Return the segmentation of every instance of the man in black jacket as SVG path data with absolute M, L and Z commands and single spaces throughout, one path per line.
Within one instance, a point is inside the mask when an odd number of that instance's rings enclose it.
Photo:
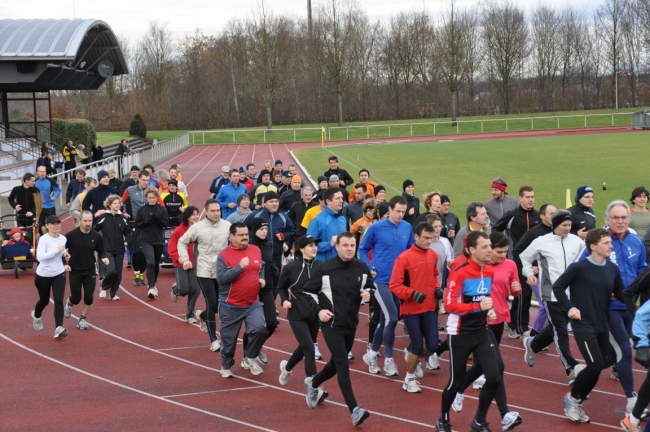
M 88 210 L 92 212 L 95 218 L 95 224 L 100 216 L 107 212 L 104 206 L 104 202 L 109 195 L 119 195 L 118 190 L 110 186 L 109 185 L 110 180 L 108 172 L 106 170 L 102 170 L 97 173 L 97 178 L 99 185 L 95 188 L 87 193 L 82 203 L 82 210 Z
M 576 204 L 568 209 L 571 213 L 572 221 L 571 234 L 578 235 L 581 239 L 585 239 L 588 231 L 596 227 L 596 217 L 593 211 L 594 199 L 594 193 L 592 188 L 586 185 L 583 185 L 578 188 L 575 199 Z
M 338 157 L 333 155 L 328 158 L 330 169 L 325 172 L 324 176 L 331 180 L 331 175 L 338 175 L 339 185 L 343 190 L 348 186 L 353 185 L 354 181 L 347 171 L 338 167 Z M 347 197 L 344 197 L 346 203 L 347 201 Z
M 540 223 L 540 213 L 534 209 L 535 196 L 533 188 L 529 186 L 522 186 L 519 190 L 519 206 L 514 210 L 507 213 L 492 227 L 492 231 L 503 232 L 508 237 L 511 251 L 527 231 Z M 512 258 L 512 252 L 510 252 L 508 257 Z
M 360 260 L 354 257 L 356 249 L 356 241 L 354 235 L 349 232 L 345 232 L 338 235 L 336 243 L 337 256 L 325 261 L 316 271 L 314 275 L 305 286 L 305 291 L 318 295 L 319 301 L 312 300 L 312 305 L 319 318 L 323 335 L 331 354 L 331 359 L 317 375 L 304 379 L 307 390 L 307 405 L 313 409 L 317 407 L 319 395 L 318 387 L 324 382 L 338 374 L 338 383 L 351 414 L 353 426 L 358 426 L 370 415 L 368 411 L 359 407 L 354 396 L 350 379 L 348 354 L 352 348 L 358 323 L 358 314 L 361 300 L 367 302 L 371 299 L 369 291 L 374 289 L 373 279 L 367 266 Z
M 65 234 L 69 258 L 67 262 L 70 281 L 70 295 L 67 300 L 64 309 L 64 317 L 69 318 L 72 313 L 73 305 L 79 304 L 82 299 L 82 286 L 83 288 L 83 301 L 81 314 L 77 324 L 78 328 L 82 330 L 88 329 L 86 319 L 93 302 L 96 283 L 95 266 L 95 252 L 104 265 L 108 265 L 109 261 L 105 254 L 102 236 L 96 231 L 92 229 L 93 217 L 91 211 L 83 211 L 80 216 L 79 227 Z
M 69 209 L 73 200 L 74 201 L 75 197 L 85 189 L 84 180 L 85 182 L 86 171 L 80 168 L 75 171 L 75 178 L 70 181 L 67 188 L 66 193 L 66 205 Z
M 92 154 L 93 162 L 96 162 L 102 160 L 104 156 L 104 149 L 99 145 L 99 141 L 95 140 L 92 150 Z
M 35 195 L 40 195 L 39 189 L 34 186 L 36 178 L 34 174 L 30 173 L 26 173 L 23 177 L 23 184 L 13 188 L 8 198 L 10 205 L 16 211 L 17 217 L 17 222 L 18 226 L 26 227 L 32 225 L 37 213 Z

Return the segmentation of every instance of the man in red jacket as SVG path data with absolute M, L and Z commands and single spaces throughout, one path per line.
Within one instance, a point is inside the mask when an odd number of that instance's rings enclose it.
M 246 324 L 245 332 L 248 336 L 248 342 L 241 365 L 245 369 L 249 369 L 254 376 L 262 374 L 263 370 L 256 360 L 268 333 L 264 317 L 263 306 L 259 299 L 259 290 L 265 286 L 264 267 L 260 250 L 257 246 L 249 245 L 249 234 L 247 226 L 239 221 L 230 226 L 230 246 L 219 254 L 217 262 L 217 280 L 219 288 L 218 299 L 218 313 L 221 325 L 221 335 L 222 339 L 221 354 L 222 364 L 221 375 L 225 378 L 234 377 L 230 369 L 234 363 L 234 356 L 237 344 L 237 340 L 242 324 Z
M 407 373 L 402 388 L 409 393 L 420 393 L 421 389 L 416 378 L 422 378 L 423 373 L 420 364 L 420 358 L 426 358 L 432 355 L 438 349 L 438 336 L 436 310 L 436 289 L 440 287 L 438 280 L 438 258 L 436 252 L 429 247 L 433 239 L 434 229 L 429 223 L 423 222 L 417 225 L 414 230 L 414 244 L 408 249 L 399 255 L 395 262 L 389 284 L 390 291 L 402 301 L 400 311 L 409 334 L 410 342 L 407 359 Z
M 492 266 L 488 265 L 492 252 L 490 238 L 484 231 L 471 231 L 466 238 L 466 246 L 469 256 L 468 261 L 450 274 L 444 297 L 444 307 L 448 314 L 447 327 L 450 356 L 450 378 L 442 393 L 441 415 L 436 425 L 437 431 L 448 432 L 452 431 L 449 419 L 449 412 L 457 392 L 461 386 L 467 370 L 466 363 L 470 354 L 482 365 L 486 381 L 480 392 L 477 412 L 471 426 L 471 432 L 484 432 L 490 430 L 486 420 L 486 415 L 497 389 L 502 381 L 503 363 L 498 353 L 498 346 L 495 336 L 487 327 L 486 321 L 493 322 L 496 318 L 492 298 L 490 297 L 494 272 Z

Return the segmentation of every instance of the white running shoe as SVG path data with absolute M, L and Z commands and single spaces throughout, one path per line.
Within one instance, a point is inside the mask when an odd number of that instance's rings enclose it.
M 222 367 L 220 371 L 222 377 L 225 378 L 233 378 L 234 376 L 234 375 L 231 370 L 232 369 L 226 369 Z
M 31 316 L 33 319 L 33 327 L 38 331 L 43 331 L 44 327 L 42 322 L 42 318 L 36 318 L 35 315 L 35 311 L 33 311 L 31 312 Z
M 524 356 L 525 362 L 529 367 L 533 367 L 535 363 L 536 359 L 536 354 L 533 349 L 532 346 L 533 337 L 529 336 L 523 339 L 523 343 L 525 350 Z
M 257 360 L 264 364 L 266 364 L 268 363 L 268 359 L 263 349 L 260 349 L 259 353 L 257 357 Z
M 457 393 L 454 400 L 452 404 L 452 408 L 455 412 L 460 413 L 463 409 L 464 393 Z
M 323 357 L 319 350 L 317 341 L 316 343 L 314 343 L 315 356 L 315 360 L 321 360 Z
M 404 383 L 403 381 L 402 389 L 408 392 L 409 393 L 421 393 L 422 391 L 418 381 L 415 379 L 405 379 Z
M 116 295 L 110 298 L 112 299 L 110 300 L 115 301 L 119 301 L 120 299 L 120 297 Z
M 585 369 L 586 365 L 581 364 L 577 364 L 573 369 L 571 369 L 570 373 L 567 378 L 568 378 L 568 383 L 571 387 L 573 384 L 577 377 L 580 372 L 584 369 Z
M 245 369 L 249 369 L 253 375 L 260 375 L 264 372 L 263 371 L 262 367 L 257 363 L 256 359 L 243 358 L 242 363 L 241 362 L 241 367 Z
M 384 367 L 383 369 L 386 376 L 398 376 L 399 374 L 398 369 L 394 360 L 392 361 L 385 361 L 384 363 Z
M 348 360 L 350 361 L 355 359 L 355 358 L 354 354 L 350 351 L 348 354 Z
M 286 366 L 289 362 L 286 360 L 282 360 L 280 364 L 280 368 L 281 374 L 280 373 L 279 381 L 282 386 L 286 386 L 289 382 L 290 377 L 292 374 L 292 372 L 286 370 Z
M 153 299 L 157 298 L 158 294 L 158 291 L 156 287 L 153 287 L 149 289 L 147 294 L 148 298 Z
M 570 392 L 565 395 L 564 400 L 565 409 L 564 410 L 565 415 L 571 420 L 575 422 L 584 423 L 589 423 L 590 419 L 585 413 L 580 402 L 573 398 Z
M 439 357 L 434 353 L 427 359 L 426 368 L 430 370 L 439 370 L 441 369 L 440 364 Z
M 482 375 L 474 381 L 472 387 L 473 385 L 473 389 L 482 389 L 486 381 L 486 379 L 484 375 Z
M 512 339 L 516 339 L 519 338 L 519 334 L 517 333 L 516 329 L 511 328 L 509 324 L 507 323 L 505 323 L 504 327 L 507 333 L 508 333 L 508 337 Z
M 366 352 L 363 357 L 363 361 L 368 365 L 369 369 L 369 373 L 374 374 L 380 374 L 381 370 L 378 365 L 376 357 L 372 359 Z
M 103 299 L 106 299 L 107 297 L 107 291 L 105 290 L 100 289 L 99 297 Z
M 72 310 L 73 306 L 71 303 L 69 298 L 68 298 L 64 307 L 64 317 L 66 318 L 70 318 L 72 314 Z
M 522 423 L 522 419 L 518 412 L 512 412 L 508 411 L 504 416 L 502 420 L 502 431 L 508 431 L 513 429 Z
M 418 360 L 414 374 L 417 379 L 422 379 L 424 374 L 423 375 L 423 370 L 421 366 L 421 364 Z
M 68 331 L 63 327 L 62 326 L 58 326 L 55 331 L 54 336 L 53 338 L 59 340 L 67 336 L 68 335 Z
M 213 352 L 217 352 L 220 351 L 221 347 L 219 339 L 214 339 L 216 340 L 212 342 L 210 346 L 210 350 Z
M 204 333 L 208 333 L 208 330 L 207 325 L 204 320 L 202 320 L 200 316 L 203 311 L 201 310 L 196 310 L 195 313 L 195 318 L 197 323 L 198 323 L 200 330 Z
M 191 317 L 190 318 L 186 318 L 186 322 L 190 324 L 197 324 L 197 320 L 195 318 Z
M 83 318 L 82 318 L 78 320 L 77 327 L 82 330 L 87 330 L 89 327 L 85 319 Z

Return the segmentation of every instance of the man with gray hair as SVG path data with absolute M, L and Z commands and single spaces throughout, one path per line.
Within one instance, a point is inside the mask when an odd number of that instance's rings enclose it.
M 578 257 L 585 243 L 577 236 L 571 233 L 571 213 L 567 210 L 561 209 L 554 212 L 551 217 L 553 232 L 537 238 L 519 255 L 522 265 L 522 272 L 529 286 L 537 285 L 538 279 L 543 305 L 548 318 L 548 324 L 540 333 L 533 337 L 529 336 L 524 338 L 523 342 L 525 350 L 524 358 L 529 367 L 533 367 L 535 362 L 535 354 L 548 346 L 555 341 L 557 351 L 566 371 L 569 384 L 573 383 L 577 375 L 585 366 L 579 364 L 571 354 L 569 346 L 569 339 L 567 331 L 568 317 L 558 303 L 552 288 L 555 282 Z M 536 275 L 533 268 L 533 261 L 538 261 L 538 274 Z
M 493 199 L 485 201 L 484 205 L 488 214 L 489 219 L 492 224 L 494 224 L 500 220 L 506 213 L 516 209 L 519 203 L 516 199 L 512 198 L 507 195 L 507 184 L 505 180 L 500 177 L 496 177 L 492 182 L 491 191 Z
M 629 204 L 622 200 L 615 200 L 608 204 L 605 212 L 606 228 L 611 234 L 612 251 L 607 260 L 617 265 L 624 287 L 628 287 L 647 267 L 646 258 L 646 251 L 641 238 L 629 230 L 630 216 Z M 624 303 L 614 298 L 609 305 L 609 339 L 611 346 L 609 355 L 604 365 L 604 369 L 616 363 L 616 376 L 619 380 L 627 399 L 626 411 L 630 413 L 634 407 L 637 397 L 635 390 L 632 369 L 632 352 L 629 341 L 632 336 L 632 325 L 633 319 Z M 585 250 L 580 259 L 586 259 L 591 251 Z M 616 355 L 611 355 L 612 350 Z
M 468 224 L 459 230 L 456 236 L 457 241 L 454 244 L 454 256 L 457 257 L 463 253 L 463 239 L 469 232 L 476 231 L 482 231 L 489 235 L 490 233 L 490 229 L 488 225 L 489 221 L 486 209 L 483 203 L 473 201 L 468 204 L 466 208 L 466 217 Z

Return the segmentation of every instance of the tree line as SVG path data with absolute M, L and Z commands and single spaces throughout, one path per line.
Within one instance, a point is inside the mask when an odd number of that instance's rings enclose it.
M 310 123 L 389 120 L 539 112 L 645 106 L 650 105 L 649 73 L 650 0 L 601 0 L 593 15 L 569 6 L 561 9 L 539 2 L 527 18 L 523 9 L 509 0 L 486 0 L 471 9 L 461 8 L 449 0 L 443 12 L 434 16 L 425 10 L 396 13 L 385 22 L 374 21 L 352 0 L 322 0 L 310 14 L 311 19 L 278 15 L 261 2 L 248 17 L 230 21 L 219 35 L 208 35 L 199 30 L 175 40 L 166 24 L 152 20 L 145 35 L 134 46 L 122 38 L 119 44 L 129 65 L 129 74 L 111 78 L 97 91 L 56 92 L 53 96 L 53 115 L 59 117 L 81 117 L 90 119 L 99 130 L 124 130 L 135 113 L 141 113 L 150 129 L 196 129 L 265 126 Z

